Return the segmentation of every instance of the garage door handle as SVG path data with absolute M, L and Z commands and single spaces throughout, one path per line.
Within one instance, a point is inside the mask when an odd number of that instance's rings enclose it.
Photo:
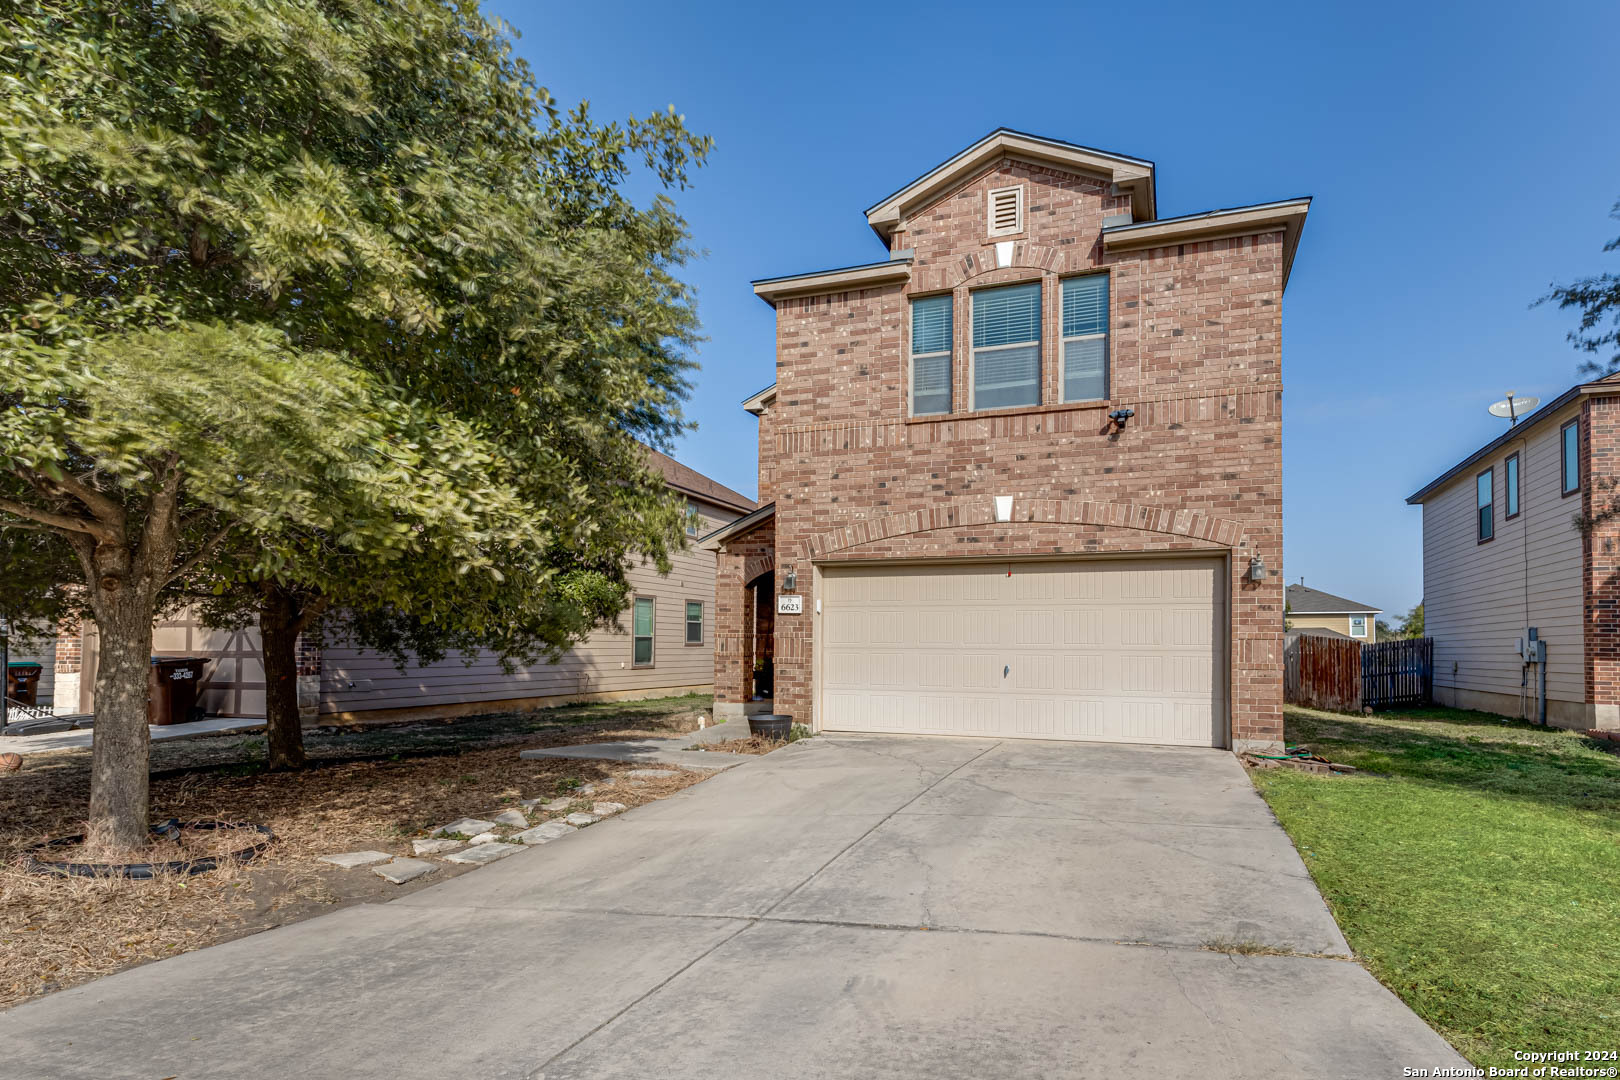
M 1010 665 L 1004 665 L 1004 678 L 1008 677 L 1010 673 Z

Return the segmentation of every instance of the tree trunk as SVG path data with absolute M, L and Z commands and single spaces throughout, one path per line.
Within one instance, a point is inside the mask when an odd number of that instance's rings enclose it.
M 306 762 L 298 697 L 298 680 L 296 647 L 303 616 L 298 599 L 294 594 L 278 585 L 268 584 L 262 594 L 259 619 L 266 694 L 268 765 L 271 770 L 292 770 L 302 768 Z
M 155 608 L 139 589 L 95 588 L 94 611 L 99 632 L 99 653 L 95 680 L 91 791 L 87 840 L 91 845 L 111 851 L 133 852 L 148 844 L 149 785 L 148 780 L 149 738 L 146 714 Z

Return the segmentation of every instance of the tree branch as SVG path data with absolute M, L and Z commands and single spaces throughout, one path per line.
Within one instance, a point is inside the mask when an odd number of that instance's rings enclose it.
M 68 473 L 64 470 L 63 477 L 44 477 L 46 483 L 65 492 L 86 506 L 97 519 L 109 525 L 115 525 L 123 519 L 123 509 L 117 501 Z
M 234 523 L 228 523 L 214 534 L 195 552 L 188 558 L 166 580 L 164 584 L 166 587 L 188 574 L 214 551 L 234 527 Z
M 104 541 L 116 540 L 118 531 L 99 522 L 88 521 L 67 515 L 36 509 L 9 499 L 0 498 L 0 510 L 32 522 L 65 532 L 83 533 Z
M 301 634 L 311 622 L 328 608 L 330 602 L 328 597 L 322 595 L 315 598 L 305 605 L 300 614 L 294 621 L 292 627 L 295 634 Z

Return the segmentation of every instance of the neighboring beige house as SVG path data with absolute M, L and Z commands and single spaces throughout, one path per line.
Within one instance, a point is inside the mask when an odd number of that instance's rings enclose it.
M 1363 642 L 1376 641 L 1376 617 L 1381 613 L 1380 609 L 1315 589 L 1301 584 L 1287 585 L 1285 615 L 1289 629 L 1293 631 L 1327 630 Z
M 1576 385 L 1466 457 L 1406 500 L 1423 508 L 1425 631 L 1434 641 L 1434 694 L 1441 703 L 1576 728 L 1620 728 L 1620 607 L 1620 525 L 1608 520 L 1585 537 L 1574 521 L 1611 505 L 1614 452 L 1620 445 L 1620 382 L 1612 378 Z
M 617 627 L 596 632 L 557 663 L 520 667 L 508 674 L 494 657 L 453 655 L 438 663 L 399 669 L 389 657 L 349 646 L 300 649 L 300 695 L 308 715 L 333 723 L 356 719 L 407 718 L 415 714 L 448 715 L 535 707 L 579 700 L 605 700 L 711 691 L 714 671 L 715 554 L 694 545 L 672 555 L 672 571 L 665 577 L 645 562 L 628 570 L 632 598 Z M 264 680 L 257 629 L 220 632 L 183 617 L 161 622 L 154 631 L 154 653 L 210 657 L 200 699 L 209 715 L 251 717 L 264 715 Z M 687 537 L 702 536 L 755 509 L 755 502 L 660 453 L 648 451 L 672 488 L 688 499 Z M 68 661 L 75 670 L 56 677 L 77 684 L 77 697 L 70 707 L 59 701 L 57 712 L 92 712 L 96 628 L 88 624 L 77 637 L 83 649 L 58 651 L 58 668 Z M 76 657 L 83 651 L 83 674 Z

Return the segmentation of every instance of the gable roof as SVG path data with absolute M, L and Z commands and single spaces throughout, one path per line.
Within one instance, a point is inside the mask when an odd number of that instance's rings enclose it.
M 1286 592 L 1287 610 L 1289 614 L 1376 614 L 1384 610 L 1298 584 L 1287 585 Z
M 650 467 L 662 473 L 669 486 L 681 492 L 747 514 L 757 507 L 754 501 L 654 449 L 647 448 Z
M 885 243 L 907 210 L 934 198 L 991 163 L 1009 156 L 1105 176 L 1131 197 L 1134 221 L 1153 220 L 1156 216 L 1155 165 L 1150 161 L 1001 127 L 867 208 L 866 215 L 869 225 Z
M 1596 395 L 1608 396 L 1620 392 L 1620 372 L 1590 382 L 1577 384 L 1521 419 L 1496 438 L 1487 443 L 1405 499 L 1410 506 L 1420 504 L 1478 462 L 1493 455 L 1495 451 L 1509 442 L 1522 438 L 1527 430 L 1548 420 L 1567 405 L 1583 396 Z
M 774 518 L 775 510 L 774 502 L 763 505 L 748 514 L 722 526 L 697 540 L 697 546 L 703 549 L 717 551 L 725 541 L 750 530 L 766 521 Z

